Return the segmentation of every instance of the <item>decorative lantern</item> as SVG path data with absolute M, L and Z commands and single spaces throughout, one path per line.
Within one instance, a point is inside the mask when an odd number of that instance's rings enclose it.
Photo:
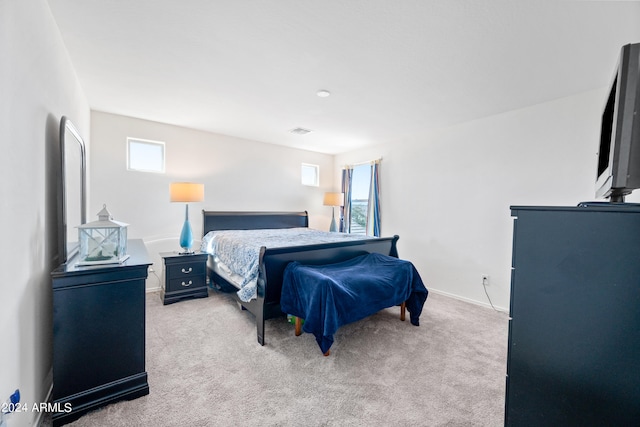
M 78 265 L 91 265 L 102 264 L 121 263 L 130 257 L 126 254 L 127 236 L 127 228 L 128 224 L 113 220 L 105 204 L 102 209 L 98 214 L 98 221 L 88 223 L 78 226 L 80 247 L 79 260 Z

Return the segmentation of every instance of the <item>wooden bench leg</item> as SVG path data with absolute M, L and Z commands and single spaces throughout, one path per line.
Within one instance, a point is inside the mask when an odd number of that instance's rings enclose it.
M 302 333 L 301 326 L 302 328 L 302 319 L 296 316 L 295 319 L 295 334 L 296 336 L 300 336 Z M 326 356 L 325 357 L 330 355 L 330 349 L 322 355 Z
M 302 322 L 300 318 L 296 316 L 295 319 L 295 334 L 296 336 L 300 336 L 302 333 L 301 326 L 302 328 Z
M 401 307 L 401 311 L 400 318 L 401 321 L 405 321 L 406 314 L 406 302 L 403 302 L 400 307 Z

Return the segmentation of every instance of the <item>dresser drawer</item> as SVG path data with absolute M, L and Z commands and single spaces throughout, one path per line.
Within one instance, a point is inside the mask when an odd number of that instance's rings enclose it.
M 185 278 L 193 276 L 200 276 L 204 277 L 205 274 L 206 264 L 202 262 L 190 262 L 188 263 L 181 263 L 173 265 L 166 265 L 166 271 L 167 279 L 171 280 L 179 278 Z

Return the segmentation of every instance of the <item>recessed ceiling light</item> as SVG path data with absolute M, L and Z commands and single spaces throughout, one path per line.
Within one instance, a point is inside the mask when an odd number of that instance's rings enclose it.
M 320 97 L 326 97 L 330 96 L 331 93 L 327 90 L 318 90 L 317 92 L 317 96 Z
M 306 129 L 298 127 L 290 130 L 291 133 L 299 135 L 303 135 L 307 134 L 311 132 L 311 130 Z

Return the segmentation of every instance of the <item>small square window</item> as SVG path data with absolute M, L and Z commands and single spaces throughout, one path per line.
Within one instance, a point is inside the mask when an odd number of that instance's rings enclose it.
M 301 184 L 309 186 L 319 186 L 319 166 L 317 165 L 302 163 L 301 168 Z
M 132 170 L 148 172 L 164 173 L 165 169 L 164 142 L 127 138 L 127 166 L 128 170 Z

